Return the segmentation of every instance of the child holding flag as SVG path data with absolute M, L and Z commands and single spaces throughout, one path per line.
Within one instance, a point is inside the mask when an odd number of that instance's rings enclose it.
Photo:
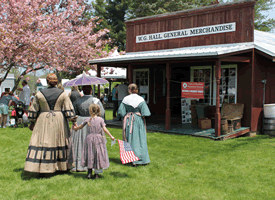
M 81 161 L 81 165 L 88 168 L 88 173 L 87 178 L 89 179 L 93 178 L 97 179 L 99 173 L 103 173 L 103 169 L 107 169 L 109 166 L 109 161 L 107 149 L 106 144 L 106 138 L 102 130 L 103 129 L 105 133 L 109 135 L 112 140 L 116 140 L 110 133 L 106 127 L 103 118 L 99 117 L 100 113 L 100 107 L 96 104 L 91 104 L 89 107 L 89 112 L 91 117 L 87 119 L 79 126 L 76 124 L 73 125 L 73 130 L 77 130 L 82 129 L 86 125 L 90 126 L 89 127 L 90 132 L 87 136 L 84 142 L 82 157 Z M 94 168 L 94 175 L 92 178 L 92 171 Z

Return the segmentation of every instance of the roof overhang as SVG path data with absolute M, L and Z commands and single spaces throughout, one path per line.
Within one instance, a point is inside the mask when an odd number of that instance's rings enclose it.
M 175 60 L 180 59 L 193 59 L 207 57 L 216 58 L 219 56 L 226 54 L 233 53 L 235 52 L 236 54 L 242 51 L 254 48 L 253 41 L 248 43 L 237 43 L 233 44 L 215 45 L 203 46 L 191 47 L 171 49 L 164 50 L 150 51 L 141 52 L 127 53 L 125 55 L 114 57 L 110 57 L 99 59 L 89 61 L 90 64 L 100 64 L 105 65 L 103 64 L 118 63 L 139 62 L 154 61 L 152 60 L 158 61 L 171 59 Z

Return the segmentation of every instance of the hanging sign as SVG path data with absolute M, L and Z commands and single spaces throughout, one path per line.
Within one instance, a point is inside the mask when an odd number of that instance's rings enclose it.
M 181 87 L 181 97 L 184 98 L 189 98 L 200 99 L 204 99 L 204 82 L 182 82 Z
M 136 36 L 136 43 L 140 43 L 147 42 L 162 40 L 173 39 L 179 38 L 196 36 L 214 34 L 230 32 L 232 32 L 236 31 L 236 24 L 234 21 L 233 23 L 229 23 L 213 25 L 209 26 L 198 27 L 186 29 L 177 30 L 166 32 L 162 32 Z

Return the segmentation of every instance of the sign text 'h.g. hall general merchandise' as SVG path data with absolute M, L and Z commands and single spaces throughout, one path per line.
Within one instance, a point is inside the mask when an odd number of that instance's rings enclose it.
M 181 97 L 184 98 L 189 98 L 200 99 L 204 99 L 204 82 L 182 82 L 181 87 Z
M 199 27 L 186 29 L 177 30 L 166 32 L 155 33 L 143 35 L 136 36 L 136 43 L 140 43 L 147 42 L 162 40 L 173 39 L 179 38 L 196 36 L 214 34 L 230 32 L 232 32 L 236 31 L 236 23 L 234 22 L 232 23 L 228 23 L 215 25 Z

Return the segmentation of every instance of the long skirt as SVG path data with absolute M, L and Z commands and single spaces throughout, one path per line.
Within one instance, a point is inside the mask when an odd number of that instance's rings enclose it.
M 81 161 L 83 148 L 84 142 L 88 133 L 89 133 L 89 126 L 86 125 L 84 128 L 76 131 L 72 130 L 72 134 L 71 138 L 72 142 L 72 149 L 73 157 L 69 159 L 73 159 L 74 167 L 70 170 L 75 171 L 87 171 L 87 167 L 82 167 L 81 165 Z M 86 117 L 78 116 L 77 120 L 77 124 L 80 125 L 81 125 L 84 120 L 91 117 Z
M 68 170 L 71 166 L 68 160 L 69 128 L 68 123 L 64 116 L 61 112 L 55 112 L 54 115 L 49 115 L 51 116 L 47 118 L 48 112 L 42 112 L 39 116 L 35 125 L 30 141 L 26 158 L 25 166 L 24 170 L 26 171 L 40 173 L 53 173 L 56 171 L 64 171 Z
M 91 133 L 92 134 L 87 135 L 86 139 L 85 139 L 82 157 L 82 161 L 81 163 L 83 167 L 86 167 L 90 169 L 107 169 L 109 166 L 109 161 L 108 154 L 106 146 L 106 139 L 102 137 L 103 136 L 99 134 L 95 134 Z

